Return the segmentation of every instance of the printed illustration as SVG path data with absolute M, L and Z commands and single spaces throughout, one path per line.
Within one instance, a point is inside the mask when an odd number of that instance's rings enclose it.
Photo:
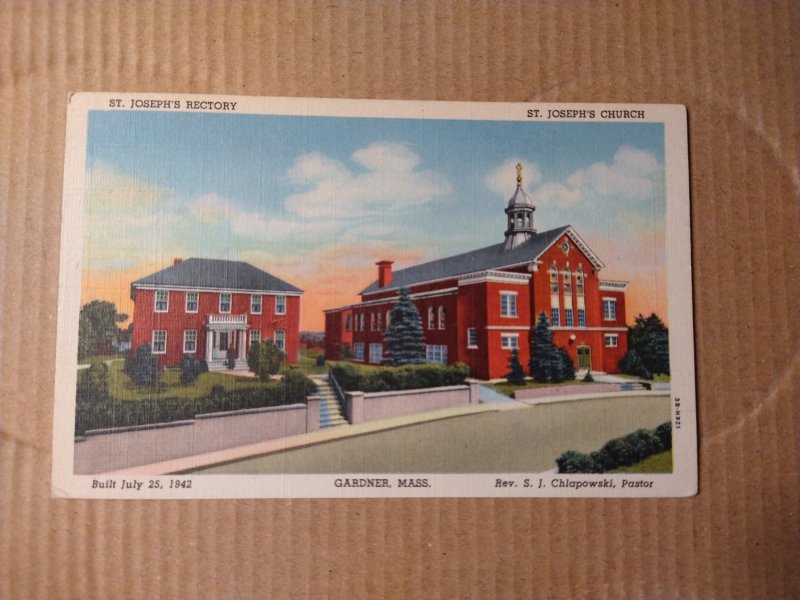
M 688 255 L 688 227 L 675 231 L 668 214 L 689 214 L 683 172 L 687 149 L 670 154 L 685 118 L 670 107 L 587 108 L 373 103 L 306 101 L 313 111 L 298 110 L 289 99 L 246 99 L 201 100 L 88 94 L 73 100 L 74 148 L 68 146 L 64 220 L 80 227 L 78 240 L 65 240 L 63 262 L 76 261 L 80 279 L 61 269 L 67 284 L 61 302 L 55 441 L 71 448 L 65 464 L 54 464 L 54 477 L 80 496 L 113 497 L 419 495 L 684 495 L 694 486 L 693 365 L 675 354 L 676 342 L 691 349 L 691 279 L 674 268 Z M 673 252 L 669 239 L 687 240 L 684 248 Z

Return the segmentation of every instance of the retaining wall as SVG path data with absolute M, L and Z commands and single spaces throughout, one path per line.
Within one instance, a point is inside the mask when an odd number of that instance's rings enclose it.
M 319 428 L 319 398 L 313 397 L 308 399 L 308 405 L 301 404 L 198 415 L 194 419 L 171 423 L 112 429 L 88 431 L 85 437 L 76 439 L 74 457 L 74 473 L 79 474 L 100 473 L 210 452 L 288 436 L 302 434 Z

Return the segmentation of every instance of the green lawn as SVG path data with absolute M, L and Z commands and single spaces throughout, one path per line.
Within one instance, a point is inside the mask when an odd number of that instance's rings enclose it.
M 177 369 L 164 370 L 159 375 L 157 390 L 152 390 L 135 386 L 127 375 L 122 370 L 124 362 L 118 361 L 110 364 L 108 380 L 110 393 L 113 397 L 127 401 L 150 400 L 169 397 L 191 399 L 209 396 L 212 387 L 217 384 L 222 385 L 226 390 L 258 387 L 262 385 L 257 379 L 230 375 L 225 373 L 217 372 L 202 373 L 193 384 L 181 384 L 180 379 L 181 372 Z
M 625 467 L 621 467 L 611 472 L 618 473 L 673 473 L 673 462 L 672 451 L 670 450 L 655 454 L 638 463 Z

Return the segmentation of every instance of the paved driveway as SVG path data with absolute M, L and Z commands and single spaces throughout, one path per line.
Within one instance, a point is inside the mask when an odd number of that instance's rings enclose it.
M 600 448 L 605 442 L 643 427 L 651 428 L 670 420 L 669 396 L 626 396 L 622 397 L 585 400 L 522 407 L 518 409 L 488 412 L 411 425 L 405 427 L 337 440 L 210 468 L 202 472 L 224 474 L 297 473 L 422 473 L 538 472 L 555 468 L 555 458 L 565 450 L 572 449 L 587 452 Z

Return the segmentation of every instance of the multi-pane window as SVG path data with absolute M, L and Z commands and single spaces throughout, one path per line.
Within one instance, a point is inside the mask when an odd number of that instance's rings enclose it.
M 230 313 L 231 311 L 232 293 L 220 293 L 219 304 L 219 313 Z
M 518 349 L 519 345 L 519 341 L 518 334 L 501 334 L 501 345 L 502 349 L 509 350 Z
M 193 313 L 198 312 L 199 298 L 199 292 L 193 291 L 186 291 L 186 298 L 185 311 L 188 313 Z
M 274 343 L 280 350 L 285 351 L 285 330 L 280 329 L 275 331 L 275 336 Z
M 586 327 L 586 316 L 585 309 L 578 309 L 577 313 L 578 315 L 578 326 L 581 327 Z
M 441 331 L 441 329 L 445 329 L 446 323 L 445 306 L 439 306 L 438 311 L 438 327 Z
M 551 308 L 551 321 L 550 325 L 553 327 L 557 327 L 560 326 L 560 313 L 559 308 Z
M 364 360 L 365 347 L 364 343 L 353 343 L 353 356 L 355 360 L 362 361 Z
M 427 311 L 427 328 L 432 330 L 435 326 L 435 314 L 434 307 L 430 306 Z
M 576 272 L 576 292 L 578 296 L 584 296 L 584 274 L 581 266 L 579 266 Z
M 155 293 L 155 312 L 168 312 L 168 304 L 169 292 L 165 290 L 157 290 Z
M 447 364 L 447 345 L 426 345 L 426 360 L 429 362 L 434 362 L 443 364 Z
M 251 314 L 262 314 L 262 308 L 263 298 L 261 294 L 252 294 L 251 297 Z
M 166 353 L 166 342 L 167 334 L 166 330 L 154 330 L 152 336 L 152 352 L 155 354 L 162 354 Z
M 603 310 L 604 320 L 616 320 L 616 300 L 611 298 L 603 298 Z
M 369 362 L 374 364 L 378 364 L 382 361 L 383 355 L 383 345 L 379 343 L 370 343 L 369 346 Z
M 618 347 L 618 334 L 604 334 L 605 347 L 615 348 Z
M 500 292 L 501 310 L 501 316 L 506 317 L 517 317 L 517 295 L 513 292 Z
M 345 315 L 345 320 L 344 327 L 345 331 L 350 331 L 351 329 L 351 313 L 350 315 L 349 313 Z
M 559 292 L 558 272 L 556 267 L 553 265 L 549 271 L 551 291 L 552 294 L 558 294 Z
M 184 353 L 195 353 L 197 345 L 197 330 L 185 330 L 184 333 L 183 345 L 183 349 Z
M 569 308 L 565 308 L 564 313 L 564 326 L 569 327 L 573 327 L 574 323 L 573 318 L 574 318 L 573 309 Z
M 279 295 L 275 297 L 275 314 L 281 315 L 286 314 L 286 295 Z
M 256 344 L 260 344 L 261 340 L 261 334 L 260 330 L 251 330 L 250 335 L 250 345 Z
M 478 340 L 477 329 L 473 327 L 467 328 L 467 344 L 468 348 L 478 348 Z
M 571 295 L 572 291 L 572 278 L 570 269 L 567 267 L 563 273 L 564 285 L 564 295 Z

